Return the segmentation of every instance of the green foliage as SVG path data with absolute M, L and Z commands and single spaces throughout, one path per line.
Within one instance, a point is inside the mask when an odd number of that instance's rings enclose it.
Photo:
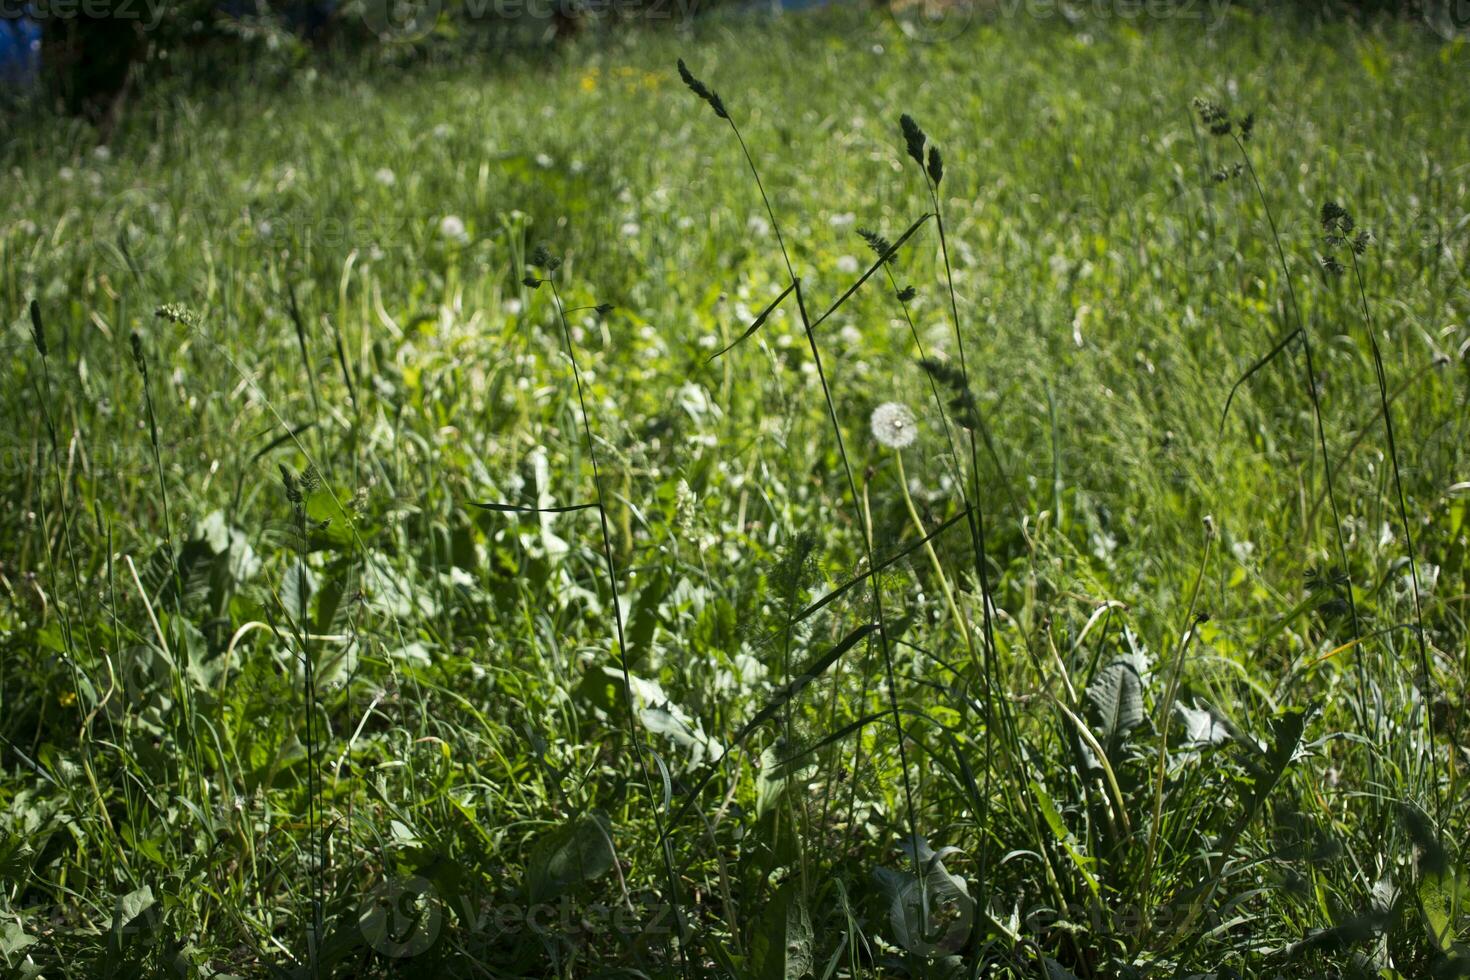
M 1466 46 L 1403 25 L 1316 30 L 1235 7 L 1207 34 L 1186 21 L 1014 18 L 976 8 L 968 32 L 931 46 L 882 11 L 834 9 L 574 43 L 530 76 L 435 65 L 297 73 L 245 104 L 145 90 L 103 153 L 80 123 L 6 133 L 0 231 L 5 489 L 0 501 L 0 955 L 7 976 L 862 976 L 1468 976 L 1465 609 L 1470 587 L 1467 222 Z M 871 436 L 877 405 L 906 420 L 901 446 Z

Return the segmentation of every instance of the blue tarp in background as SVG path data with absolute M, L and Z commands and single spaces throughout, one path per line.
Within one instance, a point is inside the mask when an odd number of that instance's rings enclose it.
M 39 24 L 29 19 L 0 19 L 0 89 L 12 89 L 29 87 L 35 83 L 39 74 L 41 50 L 41 30 Z

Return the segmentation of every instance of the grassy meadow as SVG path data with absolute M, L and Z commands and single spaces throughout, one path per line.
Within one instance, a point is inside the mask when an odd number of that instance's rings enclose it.
M 194 94 L 161 86 L 136 101 L 107 147 L 78 122 L 7 124 L 0 142 L 0 296 L 5 476 L 0 525 L 0 967 L 6 977 L 1378 977 L 1470 977 L 1470 690 L 1470 86 L 1470 46 L 1414 24 L 1317 26 L 1230 6 L 1211 25 L 1190 18 L 984 14 L 931 43 L 867 9 L 702 18 L 694 27 L 581 38 L 540 58 L 321 67 Z

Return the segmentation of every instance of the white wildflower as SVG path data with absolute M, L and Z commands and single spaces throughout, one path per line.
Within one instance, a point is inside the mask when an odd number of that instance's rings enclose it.
M 439 234 L 445 239 L 462 244 L 468 242 L 468 236 L 465 225 L 462 219 L 454 215 L 445 215 L 439 223 Z
M 386 187 L 390 187 L 396 185 L 396 176 L 393 170 L 386 167 L 377 169 L 374 175 L 374 179 L 381 185 Z
M 917 436 L 917 424 L 913 413 L 904 405 L 894 402 L 885 402 L 874 410 L 871 417 L 871 426 L 874 437 L 881 446 L 893 449 L 902 449 L 912 444 Z

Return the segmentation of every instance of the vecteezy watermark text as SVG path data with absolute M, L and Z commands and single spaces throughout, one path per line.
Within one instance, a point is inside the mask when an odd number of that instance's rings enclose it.
M 140 22 L 146 32 L 158 27 L 162 20 L 166 6 L 165 0 L 0 0 L 0 19 L 7 20 L 27 19 L 39 22 L 83 19 Z

